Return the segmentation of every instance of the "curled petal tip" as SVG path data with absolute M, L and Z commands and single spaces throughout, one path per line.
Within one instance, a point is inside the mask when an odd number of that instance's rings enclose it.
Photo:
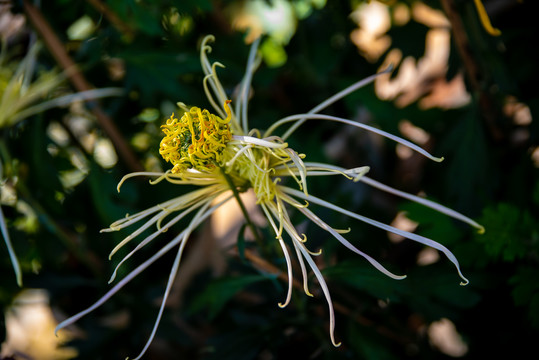
M 322 249 L 319 249 L 319 250 L 315 252 L 308 250 L 307 250 L 310 255 L 313 256 L 320 256 L 322 253 Z
M 278 306 L 281 308 L 285 308 L 287 305 L 287 303 L 283 304 L 284 303 L 278 303 Z
M 204 47 L 207 43 L 211 42 L 215 42 L 215 38 L 214 35 L 209 34 L 204 37 L 202 43 Z
M 337 343 L 333 341 L 332 342 L 333 346 L 336 347 L 340 347 L 342 343 L 343 342 L 339 342 Z
M 469 280 L 465 278 L 462 279 L 464 280 L 460 282 L 461 287 L 462 286 L 465 286 L 469 284 Z
M 55 327 L 54 332 L 54 334 L 57 338 L 58 336 L 58 332 L 65 327 L 67 326 L 66 321 L 63 321 Z
M 433 156 L 433 160 L 437 162 L 443 162 L 445 158 L 443 157 L 438 157 L 440 158 L 434 157 Z
M 477 231 L 478 234 L 483 235 L 485 233 L 485 229 L 484 227 L 480 225 L 480 226 Z

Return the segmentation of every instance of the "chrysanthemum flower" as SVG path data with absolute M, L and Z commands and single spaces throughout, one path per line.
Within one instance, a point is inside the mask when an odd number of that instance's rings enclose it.
M 335 317 L 329 288 L 312 257 L 321 254 L 310 249 L 307 237 L 299 232 L 291 220 L 289 211 L 298 211 L 349 249 L 366 259 L 377 269 L 393 279 L 402 279 L 406 276 L 391 273 L 377 261 L 354 246 L 344 235 L 347 231 L 335 229 L 310 209 L 309 204 L 313 203 L 434 248 L 444 253 L 455 266 L 464 286 L 468 281 L 461 272 L 457 259 L 446 247 L 430 239 L 391 226 L 349 211 L 315 196 L 308 191 L 308 177 L 341 175 L 355 182 L 360 181 L 379 189 L 421 204 L 468 223 L 482 231 L 482 227 L 469 218 L 434 202 L 386 186 L 366 176 L 369 167 L 347 169 L 328 164 L 303 161 L 307 156 L 291 148 L 287 142 L 290 135 L 307 120 L 323 120 L 343 123 L 374 132 L 406 146 L 435 161 L 442 161 L 410 142 L 364 124 L 333 116 L 318 114 L 326 107 L 375 79 L 375 75 L 360 81 L 333 96 L 306 113 L 286 117 L 275 122 L 264 132 L 249 128 L 247 114 L 249 89 L 256 66 L 257 40 L 253 43 L 234 109 L 217 76 L 216 70 L 223 65 L 209 62 L 207 55 L 211 50 L 209 43 L 215 39 L 207 35 L 202 44 L 200 57 L 205 77 L 203 83 L 204 90 L 215 113 L 195 107 L 189 108 L 179 103 L 184 112 L 181 116 L 172 115 L 162 127 L 164 134 L 159 153 L 174 167 L 163 173 L 143 172 L 126 175 L 118 186 L 118 190 L 124 181 L 135 176 L 145 176 L 153 178 L 150 182 L 153 186 L 164 180 L 179 185 L 196 185 L 197 189 L 115 222 L 104 232 L 118 231 L 137 223 L 141 225 L 112 250 L 111 256 L 150 227 L 157 227 L 153 233 L 141 241 L 119 263 L 110 281 L 114 280 L 117 269 L 135 253 L 179 221 L 190 216 L 189 225 L 156 253 L 121 280 L 92 306 L 60 324 L 57 329 L 67 326 L 100 306 L 121 288 L 167 252 L 175 248 L 177 252 L 153 330 L 138 359 L 144 354 L 155 334 L 180 263 L 187 241 L 194 230 L 224 203 L 236 199 L 248 217 L 238 194 L 251 189 L 256 196 L 256 201 L 267 219 L 281 248 L 287 264 L 288 278 L 288 290 L 285 300 L 278 305 L 285 308 L 291 298 L 293 279 L 292 255 L 297 258 L 302 273 L 304 292 L 311 297 L 308 287 L 308 268 L 313 272 L 320 285 L 328 304 L 330 322 L 329 333 L 333 345 L 339 345 L 334 336 Z M 289 126 L 281 136 L 274 135 L 285 126 Z M 288 246 L 283 238 L 286 234 L 291 239 Z

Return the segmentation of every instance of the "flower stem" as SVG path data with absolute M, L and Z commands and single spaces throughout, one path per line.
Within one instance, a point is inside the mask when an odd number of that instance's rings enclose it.
M 250 218 L 250 217 L 244 204 L 240 197 L 240 194 L 238 190 L 231 177 L 226 172 L 222 167 L 221 172 L 233 194 L 236 200 L 239 205 L 246 222 L 246 224 L 251 230 L 254 236 L 257 243 L 258 243 L 261 247 L 263 243 L 257 228 Z

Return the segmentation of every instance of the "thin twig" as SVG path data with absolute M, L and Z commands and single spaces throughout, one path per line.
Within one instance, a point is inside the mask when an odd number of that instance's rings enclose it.
M 441 0 L 442 6 L 451 25 L 452 32 L 456 47 L 461 59 L 469 81 L 473 91 L 477 93 L 479 97 L 479 104 L 483 116 L 493 138 L 498 140 L 505 137 L 504 133 L 495 125 L 495 120 L 496 114 L 494 113 L 496 108 L 495 103 L 485 91 L 481 83 L 483 79 L 480 68 L 472 52 L 468 36 L 460 15 L 456 8 L 453 0 Z
M 468 77 L 468 79 L 474 91 L 480 91 L 479 78 L 479 69 L 470 49 L 469 40 L 460 16 L 452 0 L 441 0 L 442 6 L 450 23 L 454 41 Z
M 93 89 L 89 82 L 85 79 L 78 67 L 68 54 L 63 45 L 39 10 L 27 0 L 23 2 L 26 13 L 35 28 L 42 37 L 49 50 L 58 63 L 64 70 L 69 79 L 77 91 L 85 91 Z M 128 144 L 119 131 L 109 116 L 102 110 L 97 101 L 93 100 L 86 100 L 87 105 L 95 116 L 99 125 L 111 140 L 119 156 L 129 169 L 134 172 L 143 170 L 142 166 Z
M 105 16 L 108 20 L 116 29 L 122 33 L 130 40 L 132 39 L 136 32 L 126 23 L 117 16 L 115 12 L 114 12 L 104 3 L 100 0 L 87 0 L 87 2 L 91 4 L 94 8 Z

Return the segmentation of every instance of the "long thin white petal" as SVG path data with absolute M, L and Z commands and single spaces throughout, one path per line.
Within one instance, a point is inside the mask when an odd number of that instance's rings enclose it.
M 351 93 L 372 82 L 379 76 L 387 73 L 392 71 L 394 67 L 390 66 L 388 68 L 380 72 L 381 73 L 374 74 L 357 82 L 342 90 L 336 94 L 332 96 L 310 110 L 307 114 L 313 114 L 317 113 L 339 100 L 345 97 Z M 285 140 L 300 126 L 308 119 L 304 117 L 290 127 L 288 130 L 282 137 Z M 267 136 L 283 123 L 276 122 L 266 132 Z
M 366 166 L 358 167 L 350 169 L 346 169 L 336 166 L 322 163 L 304 162 L 305 167 L 307 176 L 318 176 L 341 175 L 346 177 L 351 180 L 357 181 L 363 176 L 370 171 L 370 167 Z M 275 176 L 283 176 L 298 175 L 299 171 L 293 168 L 286 167 L 282 165 L 275 168 Z
M 303 282 L 303 286 L 305 294 L 311 297 L 313 297 L 312 293 L 309 291 L 308 284 L 308 277 L 304 261 L 298 245 L 297 246 L 297 242 L 293 241 L 294 248 L 296 252 L 297 256 L 300 266 L 302 274 Z
M 334 332 L 335 328 L 335 317 L 333 305 L 330 293 L 324 278 L 317 266 L 314 262 L 309 254 L 302 244 L 298 244 L 299 249 L 308 263 L 316 277 L 321 287 L 327 301 L 328 305 L 329 312 L 330 318 L 330 325 L 329 327 L 330 337 L 333 345 L 336 347 L 340 346 L 341 342 L 337 343 L 335 340 Z
M 484 227 L 468 217 L 456 211 L 430 200 L 411 194 L 395 189 L 379 182 L 371 178 L 364 176 L 358 180 L 381 190 L 406 199 L 419 203 L 423 205 L 446 215 L 464 222 L 478 229 L 478 233 L 484 233 L 485 230 Z
M 290 156 L 290 160 L 291 159 L 300 175 L 301 181 L 299 184 L 301 189 L 307 196 L 308 192 L 307 187 L 306 172 L 307 172 L 304 164 L 300 157 L 298 156 L 296 152 L 289 148 L 285 150 Z
M 436 249 L 442 251 L 446 256 L 455 266 L 459 275 L 462 279 L 461 285 L 467 285 L 470 281 L 464 277 L 460 269 L 460 266 L 455 256 L 444 246 L 432 240 L 416 234 L 401 230 L 391 226 L 344 209 L 333 204 L 318 198 L 311 195 L 306 196 L 306 195 L 299 191 L 288 187 L 281 186 L 280 189 L 289 194 L 303 199 L 341 213 L 379 228 L 402 236 L 411 240 L 418 242 Z
M 184 234 L 170 272 L 163 298 L 151 333 L 142 351 L 134 360 L 139 360 L 144 355 L 154 338 L 162 316 L 166 302 L 178 271 L 182 256 L 186 243 L 195 227 L 200 223 L 199 219 L 206 213 L 209 204 L 209 202 L 200 209 L 192 220 L 189 226 L 185 229 Z
M 251 144 L 260 146 L 268 148 L 285 148 L 289 145 L 286 143 L 277 143 L 258 138 L 250 136 L 233 135 L 232 137 L 234 141 L 235 140 L 245 144 Z
M 167 300 L 175 278 L 177 274 L 183 252 L 186 243 L 188 239 L 188 235 L 186 235 L 181 242 L 178 252 L 173 263 L 172 268 L 170 272 L 165 291 L 158 313 L 154 326 L 150 335 L 142 350 L 139 354 L 134 360 L 140 359 L 145 353 L 153 340 L 155 335 L 163 313 L 165 304 Z
M 22 287 L 22 274 L 19 262 L 11 243 L 11 242 L 1 206 L 0 207 L 0 227 L 8 252 L 15 274 L 17 283 L 19 287 Z
M 297 207 L 298 210 L 303 213 L 306 217 L 317 225 L 324 230 L 328 232 L 349 249 L 363 257 L 368 261 L 378 270 L 387 276 L 397 280 L 401 280 L 407 277 L 404 275 L 396 275 L 388 270 L 372 257 L 361 251 L 354 246 L 340 234 L 340 232 L 336 230 L 331 227 L 310 210 L 306 207 Z M 281 193 L 280 195 L 286 202 L 292 203 L 296 201 L 296 200 L 292 198 L 288 199 L 289 197 L 288 195 Z
M 128 283 L 161 257 L 177 245 L 183 240 L 184 230 L 152 256 L 128 274 L 103 296 L 91 306 L 75 315 L 61 322 L 55 329 L 55 334 L 61 329 L 74 323 L 84 316 L 98 308 L 102 305 L 111 297 Z M 193 226 L 197 226 L 207 218 L 226 201 L 230 200 L 231 196 L 223 201 L 213 206 L 204 213 Z
M 209 204 L 214 200 L 216 196 L 213 196 L 205 202 L 201 202 L 193 205 L 173 218 L 169 222 L 149 236 L 142 241 L 121 260 L 116 266 L 109 280 L 109 284 L 113 282 L 115 279 L 117 272 L 123 263 L 126 261 L 142 248 L 158 236 L 166 231 L 175 224 L 191 212 L 203 205 Z
M 286 245 L 282 239 L 283 238 L 279 238 L 279 243 L 282 249 L 287 265 L 288 285 L 288 289 L 286 298 L 284 303 L 278 303 L 278 306 L 282 308 L 286 307 L 289 303 L 291 299 L 293 284 L 293 277 L 292 266 L 290 256 Z
M 396 280 L 401 280 L 406 278 L 406 275 L 398 275 L 394 274 L 388 270 L 382 265 L 372 257 L 361 251 L 354 246 L 347 240 L 337 231 L 331 227 L 317 216 L 313 212 L 306 208 L 301 208 L 303 209 L 299 209 L 303 214 L 321 228 L 328 232 L 346 247 L 364 258 L 379 271 L 383 273 L 383 274 Z
M 235 155 L 230 160 L 226 162 L 225 166 L 227 167 L 231 167 L 237 159 L 237 158 L 250 149 L 255 145 L 249 144 L 245 146 L 241 146 L 241 147 L 239 150 L 235 149 L 234 151 Z
M 237 108 L 236 113 L 241 117 L 242 128 L 244 133 L 248 133 L 249 129 L 248 126 L 248 122 L 247 109 L 249 97 L 249 92 L 251 84 L 252 76 L 254 72 L 255 68 L 255 58 L 256 54 L 260 41 L 260 36 L 252 43 L 250 50 L 244 78 L 241 84 L 241 92 L 237 104 Z M 241 106 L 241 112 L 237 109 Z
M 111 224 L 109 228 L 101 230 L 101 232 L 106 232 L 117 231 L 131 225 L 156 212 L 160 212 L 166 209 L 169 213 L 175 211 L 176 211 L 189 206 L 200 199 L 222 191 L 222 186 L 212 186 L 210 187 L 205 187 L 188 193 L 162 203 L 156 205 L 135 214 L 127 216 Z M 159 217 L 154 218 L 158 224 L 163 217 L 157 216 Z
M 288 122 L 299 121 L 314 120 L 326 120 L 343 123 L 349 125 L 367 130 L 390 139 L 405 146 L 406 146 L 415 151 L 434 161 L 439 162 L 443 161 L 443 157 L 441 158 L 435 157 L 417 145 L 407 140 L 371 126 L 347 119 L 327 115 L 317 114 L 299 114 L 286 117 L 276 122 L 276 124 L 282 125 Z M 266 136 L 270 134 L 269 129 L 266 134 Z M 283 135 L 283 140 L 287 139 Z

